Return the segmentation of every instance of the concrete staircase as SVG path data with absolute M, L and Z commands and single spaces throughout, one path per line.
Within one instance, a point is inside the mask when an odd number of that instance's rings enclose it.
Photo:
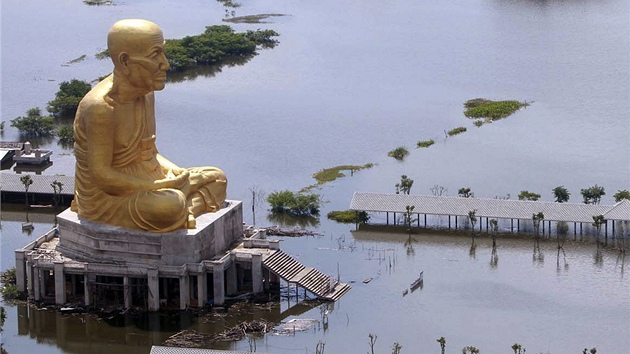
M 276 250 L 263 257 L 263 266 L 289 283 L 295 283 L 311 292 L 319 298 L 332 301 L 336 301 L 352 288 L 344 283 L 340 283 L 314 268 L 306 267 L 290 256 L 280 250 Z

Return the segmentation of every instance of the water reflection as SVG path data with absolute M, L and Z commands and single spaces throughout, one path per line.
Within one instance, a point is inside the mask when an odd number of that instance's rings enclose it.
M 311 227 L 317 227 L 320 223 L 320 219 L 316 217 L 310 216 L 294 216 L 286 214 L 268 214 L 267 218 L 269 222 L 274 223 L 282 227 L 298 227 L 303 229 Z
M 222 72 L 223 67 L 227 67 L 242 66 L 253 58 L 255 54 L 246 56 L 229 58 L 223 61 L 222 63 L 214 65 L 201 65 L 192 67 L 182 71 L 169 71 L 167 75 L 167 83 L 180 83 L 188 80 L 193 81 L 199 77 L 210 78 L 221 72 Z

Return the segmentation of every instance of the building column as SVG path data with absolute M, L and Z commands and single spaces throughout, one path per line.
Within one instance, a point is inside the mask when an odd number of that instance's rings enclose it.
M 187 271 L 185 274 L 179 277 L 179 290 L 180 306 L 180 310 L 185 310 L 189 307 L 190 303 L 190 291 L 189 276 Z
M 238 293 L 237 278 L 236 264 L 232 263 L 226 270 L 227 295 L 234 295 Z
M 197 275 L 197 291 L 198 303 L 198 307 L 204 307 L 208 300 L 207 285 L 207 274 L 208 273 L 204 272 Z
M 64 269 L 64 261 L 54 261 L 54 272 L 55 294 L 55 304 L 62 305 L 66 303 L 66 287 Z
M 84 276 L 84 302 L 86 307 L 88 307 L 92 305 L 92 290 L 89 283 L 89 273 L 85 271 Z
M 132 303 L 131 288 L 129 282 L 129 277 L 124 275 L 123 280 L 123 287 L 124 307 L 126 309 L 128 309 L 132 307 Z
M 33 270 L 32 259 L 31 255 L 27 259 L 26 275 L 27 273 L 27 287 L 28 297 L 33 298 L 34 296 L 34 290 L 35 278 Z
M 224 273 L 222 264 L 213 264 L 213 278 L 214 300 L 214 305 L 221 306 L 224 304 L 225 298 L 225 284 Z
M 147 302 L 149 311 L 158 311 L 160 307 L 159 298 L 159 284 L 158 269 L 148 269 L 147 271 L 148 293 L 148 297 Z
M 16 272 L 15 270 L 16 278 L 16 284 L 18 292 L 22 293 L 26 292 L 27 288 L 26 284 L 27 282 L 26 267 L 25 251 L 21 250 L 15 250 L 15 260 Z
M 253 293 L 259 293 L 263 291 L 263 283 L 262 260 L 262 253 L 252 253 L 252 285 Z

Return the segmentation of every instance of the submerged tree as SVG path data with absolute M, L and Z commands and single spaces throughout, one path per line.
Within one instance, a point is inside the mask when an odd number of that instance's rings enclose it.
M 447 194 L 448 190 L 446 187 L 439 185 L 435 184 L 434 186 L 430 188 L 430 190 L 433 196 L 442 196 Z
M 605 194 L 605 190 L 604 187 L 598 186 L 597 184 L 593 186 L 585 189 L 581 189 L 581 193 L 583 197 L 583 200 L 585 204 L 595 204 L 595 205 L 600 203 L 601 199 Z
M 392 347 L 392 354 L 400 354 L 401 350 L 402 350 L 402 346 L 397 342 L 395 342 Z
M 520 344 L 516 343 L 515 344 L 511 346 L 511 347 L 514 352 L 514 354 L 521 354 L 525 353 L 526 349 L 521 346 Z
M 21 177 L 20 180 L 24 186 L 25 190 L 25 204 L 27 208 L 29 207 L 28 196 L 28 192 L 30 187 L 33 183 L 33 180 L 30 175 L 29 176 L 28 174 Z
M 468 212 L 468 220 L 470 221 L 471 225 L 471 234 L 474 241 L 474 236 L 475 226 L 478 220 L 476 215 L 477 209 L 475 209 Z
M 520 200 L 523 200 L 536 201 L 540 199 L 541 195 L 537 193 L 530 192 L 526 190 L 522 190 L 518 196 L 519 201 Z
M 61 192 L 63 188 L 63 183 L 58 181 L 59 180 L 56 180 L 51 183 L 51 187 L 53 188 L 53 193 L 54 191 L 53 197 L 54 205 L 56 206 L 60 203 Z
M 625 189 L 623 190 L 619 190 L 613 195 L 615 202 L 619 202 L 625 199 L 626 199 L 630 200 L 630 191 Z
M 374 354 L 374 346 L 376 342 L 377 338 L 377 335 L 371 333 L 368 335 L 369 339 L 369 345 L 371 350 L 371 354 Z
M 40 108 L 32 108 L 27 111 L 27 116 L 21 116 L 11 120 L 11 126 L 19 130 L 20 132 L 30 136 L 50 136 L 54 134 L 54 119 L 49 116 L 42 116 Z
M 59 90 L 55 95 L 55 99 L 49 102 L 48 101 L 47 110 L 55 117 L 73 117 L 76 113 L 79 104 L 81 100 L 91 89 L 90 82 L 74 79 L 70 81 L 65 81 L 59 84 Z
M 593 223 L 592 225 L 596 228 L 596 241 L 599 242 L 600 240 L 601 227 L 606 223 L 606 221 L 603 215 L 596 215 L 592 217 L 594 222 Z
M 557 186 L 559 187 L 555 187 L 552 191 L 556 202 L 561 203 L 565 203 L 569 201 L 570 195 L 570 194 L 567 189 L 563 186 Z
M 396 190 L 396 194 L 405 194 L 409 195 L 410 193 L 411 188 L 414 182 L 413 180 L 404 175 L 401 176 L 401 181 L 395 185 Z
M 437 341 L 440 345 L 441 350 L 441 354 L 445 354 L 445 349 L 446 341 L 445 337 L 440 337 Z
M 415 252 L 413 246 L 412 232 L 413 230 L 412 224 L 418 219 L 414 217 L 413 209 L 414 211 L 415 206 L 406 205 L 406 211 L 403 215 L 404 223 L 407 228 L 408 234 L 408 239 L 405 243 L 407 255 L 413 255 Z
M 471 192 L 471 188 L 466 187 L 464 188 L 460 188 L 458 191 L 458 195 L 459 197 L 468 198 L 474 198 L 474 194 L 475 193 Z
M 462 349 L 462 354 L 476 354 L 480 353 L 480 350 L 477 348 L 473 346 L 467 346 Z
M 498 264 L 498 254 L 496 244 L 496 239 L 498 232 L 498 221 L 495 219 L 491 219 L 489 222 L 491 231 L 492 243 L 491 259 L 490 262 L 491 267 L 496 268 Z

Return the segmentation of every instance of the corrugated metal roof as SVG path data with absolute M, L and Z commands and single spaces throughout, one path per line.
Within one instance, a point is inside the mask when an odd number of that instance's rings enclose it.
M 515 219 L 531 219 L 533 214 L 543 212 L 545 220 L 556 221 L 581 222 L 593 222 L 593 215 L 602 215 L 611 220 L 630 220 L 630 203 L 621 202 L 615 205 L 601 205 L 512 200 L 475 198 L 411 195 L 355 192 L 350 205 L 351 210 L 378 212 L 388 212 L 405 213 L 407 205 L 414 206 L 414 213 L 436 215 L 467 216 L 469 211 L 476 210 L 476 216 L 492 218 Z M 607 212 L 610 217 L 606 217 Z
M 613 206 L 610 210 L 603 214 L 602 214 L 606 220 L 630 220 L 630 200 L 624 199 Z
M 51 183 L 56 180 L 62 183 L 62 195 L 74 195 L 74 175 L 70 176 L 60 175 L 45 175 L 29 174 L 34 182 L 29 188 L 29 193 L 40 193 L 53 194 L 53 190 Z M 8 192 L 24 192 L 24 186 L 20 179 L 20 178 L 28 174 L 24 173 L 20 174 L 12 173 L 0 173 L 0 190 Z
M 205 349 L 193 348 L 165 347 L 161 346 L 152 346 L 150 354 L 251 354 L 251 352 L 230 351 Z M 263 354 L 265 353 L 255 352 L 259 354 Z

